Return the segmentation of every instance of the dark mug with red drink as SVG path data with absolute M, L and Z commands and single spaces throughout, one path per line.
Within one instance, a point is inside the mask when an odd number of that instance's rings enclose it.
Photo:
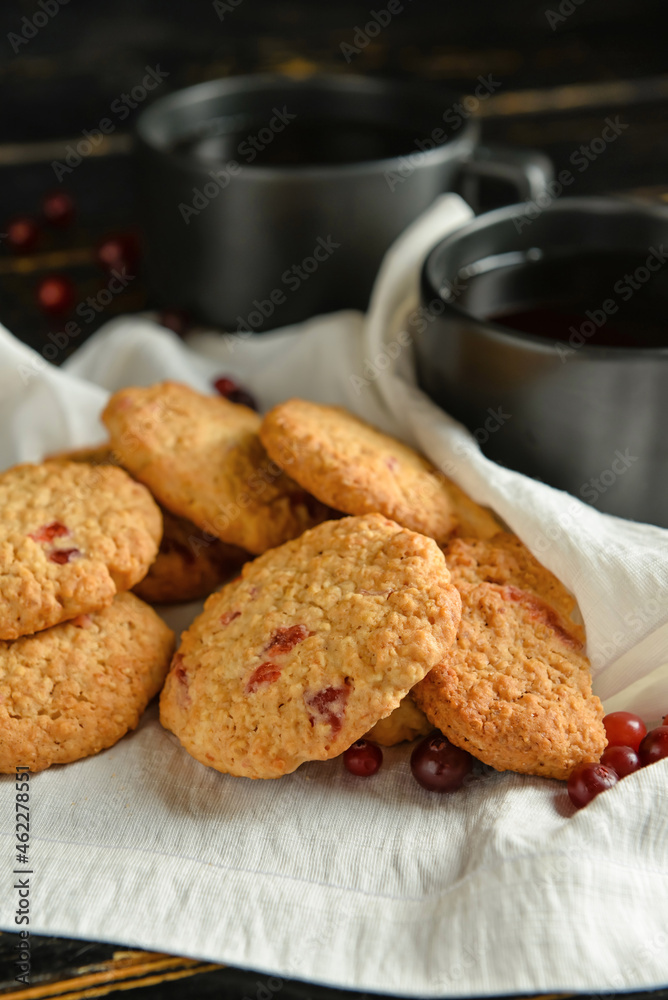
M 498 416 L 481 446 L 492 459 L 564 489 L 603 511 L 668 527 L 668 208 L 631 199 L 586 197 L 557 200 L 537 214 L 534 206 L 518 205 L 484 214 L 443 240 L 428 256 L 422 273 L 422 299 L 431 319 L 414 334 L 419 383 L 447 411 L 473 429 L 488 426 L 490 413 Z

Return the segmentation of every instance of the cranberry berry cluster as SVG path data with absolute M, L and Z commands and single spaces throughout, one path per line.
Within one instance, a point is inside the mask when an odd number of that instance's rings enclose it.
M 584 762 L 576 767 L 569 778 L 568 791 L 570 799 L 577 808 L 585 806 L 597 795 L 613 786 L 621 779 L 641 768 L 668 756 L 668 714 L 664 717 L 663 724 L 648 733 L 643 720 L 635 714 L 623 711 L 609 713 L 603 720 L 608 740 L 607 747 L 599 762 Z
M 648 733 L 643 719 L 629 712 L 619 711 L 608 714 L 603 720 L 608 740 L 607 747 L 599 762 L 584 762 L 576 767 L 569 778 L 568 793 L 571 800 L 578 809 L 586 805 L 597 795 L 633 772 L 668 756 L 668 714 L 663 720 L 663 724 Z M 474 765 L 474 757 L 462 749 L 453 745 L 440 732 L 435 731 L 421 741 L 411 753 L 411 771 L 416 781 L 428 791 L 451 792 L 461 788 Z M 374 743 L 361 738 L 343 753 L 344 766 L 351 774 L 361 777 L 369 777 L 377 773 L 383 762 L 383 751 Z

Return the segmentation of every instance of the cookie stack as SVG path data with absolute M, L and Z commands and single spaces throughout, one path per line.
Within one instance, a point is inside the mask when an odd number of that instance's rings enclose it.
M 264 555 L 245 566 L 240 578 L 209 598 L 204 612 L 184 635 L 161 698 L 161 718 L 196 759 L 221 771 L 253 777 L 274 777 L 294 770 L 302 761 L 334 757 L 367 732 L 385 746 L 420 735 L 436 725 L 455 743 L 494 767 L 564 778 L 581 759 L 597 759 L 605 744 L 601 704 L 593 695 L 582 629 L 573 621 L 574 602 L 563 586 L 496 519 L 413 450 L 341 409 L 293 399 L 274 408 L 262 420 L 242 407 L 170 383 L 121 391 L 112 398 L 104 414 L 114 449 L 127 469 L 149 486 L 164 506 L 221 540 Z
M 0 772 L 12 772 L 20 764 L 34 771 L 87 756 L 113 744 L 135 725 L 147 704 L 162 686 L 173 648 L 173 634 L 150 607 L 127 592 L 144 577 L 156 554 L 162 531 L 161 515 L 149 492 L 120 469 L 57 461 L 17 466 L 0 477 Z
M 566 590 L 490 512 L 477 504 L 422 456 L 341 409 L 293 399 L 276 407 L 263 418 L 244 406 L 169 382 L 115 393 L 102 415 L 111 437 L 107 450 L 72 454 L 46 465 L 61 478 L 85 467 L 88 476 L 121 476 L 111 490 L 128 515 L 124 525 L 148 531 L 153 549 L 137 536 L 130 548 L 143 570 L 123 576 L 124 584 L 154 603 L 208 596 L 203 612 L 183 635 L 161 694 L 161 721 L 196 759 L 223 772 L 258 779 L 288 774 L 305 761 L 335 757 L 364 735 L 386 746 L 439 728 L 451 741 L 496 768 L 563 778 L 582 760 L 597 759 L 605 745 L 601 703 L 592 694 L 583 630 L 573 620 L 574 602 Z M 31 510 L 29 526 L 23 514 L 8 559 L 19 568 L 26 537 L 45 539 L 29 544 L 26 559 L 41 544 L 41 559 L 74 546 L 74 526 L 58 515 L 46 520 L 47 495 L 33 518 L 36 483 L 23 489 L 23 507 Z M 15 585 L 13 612 L 39 628 L 72 628 L 30 613 L 28 592 Z M 162 509 L 165 531 L 156 560 L 157 537 L 137 508 L 139 495 L 158 513 L 150 494 Z M 68 614 L 96 618 L 77 606 L 70 577 L 55 600 Z M 76 535 L 77 557 L 55 556 L 75 568 L 92 540 Z M 86 508 L 87 526 L 107 513 L 100 497 Z M 88 573 L 88 589 L 104 589 L 104 572 Z M 244 562 L 241 576 L 216 590 Z M 122 574 L 108 564 L 106 573 L 115 582 Z M 136 508 L 123 492 L 131 484 Z

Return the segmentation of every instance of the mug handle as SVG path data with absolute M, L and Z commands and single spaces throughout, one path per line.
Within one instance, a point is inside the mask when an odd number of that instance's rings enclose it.
M 546 193 L 549 195 L 549 186 L 554 178 L 554 170 L 551 160 L 544 154 L 536 150 L 492 144 L 477 145 L 468 159 L 462 164 L 461 195 L 475 211 L 479 212 L 479 179 L 485 177 L 505 181 L 516 186 L 518 193 L 518 201 L 534 201 Z

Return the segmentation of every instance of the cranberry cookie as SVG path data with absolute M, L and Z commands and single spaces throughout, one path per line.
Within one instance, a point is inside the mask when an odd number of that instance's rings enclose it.
M 273 778 L 293 771 L 305 760 L 324 760 L 338 755 L 396 707 L 411 687 L 441 660 L 455 640 L 461 603 L 437 544 L 376 514 L 327 522 L 244 566 L 241 578 L 210 597 L 202 614 L 184 634 L 161 697 L 161 721 L 197 760 L 220 771 L 255 778 Z
M 162 532 L 162 515 L 147 489 L 118 468 L 49 460 L 39 465 L 27 464 L 17 466 L 0 475 L 0 639 L 12 640 L 109 605 L 117 592 L 130 589 L 144 577 L 157 552 Z
M 195 523 L 200 529 L 228 543 L 257 554 L 301 534 L 305 530 L 331 514 L 281 471 L 265 452 L 258 435 L 261 419 L 253 410 L 218 396 L 205 396 L 180 383 L 166 382 L 152 386 L 123 389 L 112 396 L 102 417 L 110 433 L 112 446 L 122 465 L 149 487 L 155 496 L 168 510 Z
M 352 515 L 378 512 L 404 526 L 442 542 L 449 538 L 462 521 L 468 532 L 485 536 L 498 532 L 499 526 L 492 516 L 473 501 L 417 452 L 393 438 L 381 433 L 343 408 L 321 405 L 298 399 L 292 399 L 275 407 L 265 416 L 260 432 L 261 439 L 271 458 L 311 493 L 325 504 Z
M 424 714 L 417 706 L 411 696 L 407 695 L 390 715 L 378 721 L 366 735 L 365 738 L 382 746 L 390 747 L 405 741 L 411 741 L 432 731 L 434 727 Z
M 557 579 L 538 563 L 518 539 L 503 534 L 490 541 L 454 540 L 445 550 L 446 560 L 462 597 L 462 616 L 456 643 L 439 664 L 411 692 L 431 722 L 453 742 L 495 768 L 565 779 L 579 762 L 598 759 L 606 744 L 601 702 L 592 694 L 589 662 L 585 654 L 584 630 L 568 617 L 575 601 Z
M 33 771 L 43 770 L 53 764 L 70 762 L 96 753 L 116 743 L 129 729 L 135 728 L 145 707 L 162 685 L 173 649 L 173 634 L 152 609 L 129 593 L 118 595 L 109 607 L 12 642 L 0 642 L 0 773 L 14 773 L 16 766 L 27 766 Z
M 134 592 L 146 602 L 160 604 L 194 601 L 208 596 L 224 582 L 236 574 L 243 563 L 249 558 L 249 554 L 240 548 L 226 544 L 204 532 L 191 522 L 162 508 L 164 531 L 157 558 L 142 581 L 134 587 Z

